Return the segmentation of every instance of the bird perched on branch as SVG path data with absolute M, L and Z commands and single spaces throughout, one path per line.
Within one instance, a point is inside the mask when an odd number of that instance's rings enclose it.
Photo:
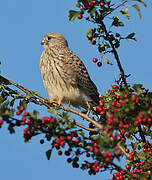
M 50 98 L 50 102 L 57 102 L 60 106 L 61 102 L 71 105 L 75 107 L 82 107 L 88 110 L 88 107 L 92 107 L 98 105 L 99 101 L 99 95 L 96 87 L 92 80 L 91 80 L 86 68 L 81 60 L 74 54 L 72 50 L 69 49 L 67 41 L 60 33 L 47 33 L 41 43 L 45 49 L 42 53 L 40 60 L 40 67 L 43 81 L 45 87 L 48 92 Z

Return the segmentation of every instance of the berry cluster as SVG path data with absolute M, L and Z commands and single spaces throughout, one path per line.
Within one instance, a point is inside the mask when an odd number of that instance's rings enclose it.
M 58 156 L 64 155 L 67 156 L 67 162 L 71 164 L 75 168 L 79 168 L 87 170 L 90 175 L 104 171 L 107 169 L 115 168 L 114 163 L 115 158 L 125 155 L 127 159 L 127 164 L 123 170 L 115 172 L 112 179 L 124 179 L 128 177 L 132 178 L 139 177 L 149 178 L 149 168 L 152 164 L 151 162 L 152 150 L 152 143 L 147 138 L 150 133 L 152 114 L 152 94 L 139 86 L 136 86 L 130 90 L 126 90 L 117 85 L 113 85 L 111 90 L 109 90 L 103 95 L 99 95 L 100 103 L 96 108 L 96 112 L 99 117 L 96 121 L 101 124 L 100 129 L 103 134 L 102 136 L 99 134 L 94 124 L 89 123 L 89 128 L 93 130 L 88 133 L 84 133 L 77 128 L 74 122 L 69 121 L 68 114 L 63 113 L 63 118 L 57 119 L 53 117 L 45 116 L 41 118 L 38 118 L 38 112 L 29 113 L 24 106 L 20 105 L 16 113 L 17 117 L 21 117 L 21 121 L 4 115 L 0 121 L 1 127 L 5 120 L 9 125 L 10 134 L 16 131 L 13 129 L 17 126 L 24 126 L 24 140 L 28 141 L 33 137 L 40 134 L 44 134 L 45 138 L 39 140 L 42 145 L 46 140 L 51 142 L 51 148 L 52 149 L 46 153 L 49 160 L 50 154 L 49 152 L 56 148 Z M 118 140 L 122 144 L 123 151 L 117 146 Z M 131 138 L 131 144 L 127 144 Z M 145 160 L 140 159 L 141 155 Z
M 105 4 L 104 1 L 93 0 L 89 2 L 90 1 L 85 0 L 87 1 L 82 1 L 81 7 L 81 11 L 78 15 L 78 19 L 82 19 L 83 17 L 84 10 L 85 12 L 86 10 L 94 8 L 96 5 L 100 5 L 100 7 L 104 7 Z

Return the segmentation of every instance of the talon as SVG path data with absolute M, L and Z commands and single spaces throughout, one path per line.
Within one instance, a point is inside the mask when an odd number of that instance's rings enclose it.
M 48 101 L 51 103 L 55 102 L 53 98 L 52 98 Z
M 60 98 L 57 103 L 59 105 L 61 105 L 61 103 L 63 99 L 64 98 Z

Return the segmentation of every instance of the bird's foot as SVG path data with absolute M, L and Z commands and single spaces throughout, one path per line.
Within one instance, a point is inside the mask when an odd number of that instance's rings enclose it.
M 49 101 L 50 105 L 51 104 L 55 103 L 54 99 L 52 97 Z
M 60 106 L 63 99 L 64 98 L 60 98 L 57 103 L 59 106 Z

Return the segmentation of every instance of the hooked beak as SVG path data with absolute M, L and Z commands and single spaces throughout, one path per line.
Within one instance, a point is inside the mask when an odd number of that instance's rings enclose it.
M 45 43 L 45 41 L 43 39 L 41 42 L 41 45 L 44 45 Z

